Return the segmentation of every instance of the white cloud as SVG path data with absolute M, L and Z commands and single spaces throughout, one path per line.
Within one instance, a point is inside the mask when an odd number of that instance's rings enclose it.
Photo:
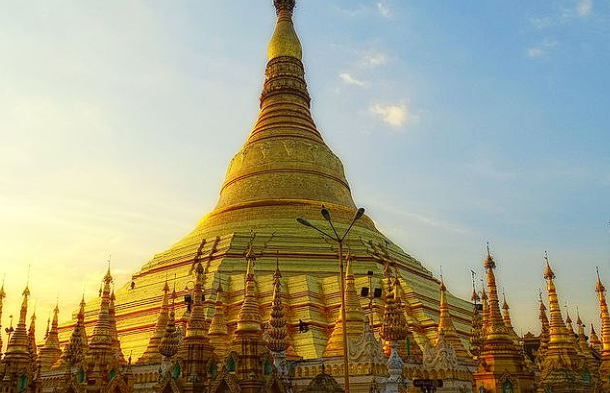
M 341 73 L 340 72 L 339 77 L 342 81 L 344 83 L 348 85 L 352 85 L 357 86 L 362 88 L 366 88 L 368 85 L 368 83 L 355 78 L 351 74 L 347 73 Z
M 553 26 L 554 22 L 552 18 L 550 17 L 541 17 L 539 18 L 531 18 L 530 20 L 530 24 L 536 29 L 543 29 L 548 28 Z
M 381 104 L 377 104 L 373 105 L 369 108 L 369 112 L 373 115 L 378 117 L 386 124 L 394 128 L 399 128 L 407 125 L 419 123 L 419 115 L 413 113 L 405 103 L 396 104 L 391 104 L 387 105 Z
M 390 18 L 392 17 L 392 13 L 387 2 L 383 1 L 385 2 L 378 2 L 377 4 L 377 8 L 379 12 L 382 16 L 386 18 Z
M 592 0 L 579 0 L 576 6 L 576 11 L 579 16 L 584 17 L 588 16 L 591 14 L 592 8 Z
M 336 11 L 343 14 L 347 15 L 349 17 L 357 17 L 362 15 L 368 12 L 370 12 L 370 8 L 368 8 L 362 5 L 357 6 L 359 7 L 353 8 L 343 8 L 336 6 L 335 7 Z
M 380 52 L 370 52 L 362 55 L 360 60 L 360 64 L 364 67 L 371 68 L 382 66 L 388 63 L 389 59 L 387 54 Z
M 527 56 L 531 58 L 537 58 L 542 57 L 548 55 L 549 51 L 557 45 L 557 41 L 545 40 L 539 44 L 532 47 L 528 48 L 527 52 Z

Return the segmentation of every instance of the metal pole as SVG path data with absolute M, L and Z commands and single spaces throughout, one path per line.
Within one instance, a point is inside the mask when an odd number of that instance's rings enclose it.
M 346 393 L 350 393 L 349 386 L 349 358 L 348 344 L 346 324 L 346 315 L 345 292 L 344 274 L 343 259 L 343 249 L 342 240 L 338 239 L 339 253 L 340 275 L 341 310 L 342 323 L 343 335 L 343 345 L 344 349 L 343 353 L 344 363 L 345 392 Z

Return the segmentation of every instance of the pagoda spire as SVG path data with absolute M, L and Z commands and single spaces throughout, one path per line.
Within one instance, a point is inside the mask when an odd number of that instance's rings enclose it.
M 257 334 L 262 333 L 260 311 L 256 293 L 256 284 L 254 272 L 254 264 L 256 260 L 256 257 L 251 246 L 249 246 L 245 255 L 247 265 L 246 266 L 244 293 L 244 299 L 238 315 L 236 334 L 236 339 L 244 334 Z
M 226 313 L 225 312 L 226 304 L 225 295 L 220 278 L 219 279 L 219 283 L 216 292 L 216 297 L 214 313 L 209 327 L 208 334 L 211 344 L 214 348 L 214 352 L 219 358 L 223 358 L 228 352 L 230 347 Z
M 109 267 L 107 272 L 103 279 L 102 284 L 100 308 L 98 313 L 98 317 L 91 335 L 89 345 L 89 354 L 93 361 L 99 361 L 103 362 L 113 357 L 113 345 L 112 323 L 110 317 L 111 289 L 111 284 L 113 280 Z
M 554 280 L 556 276 L 550 265 L 547 252 L 545 252 L 545 260 L 546 264 L 545 268 L 544 277 L 547 282 L 547 289 L 549 301 L 550 322 L 549 329 L 549 343 L 542 364 L 540 376 L 540 385 L 545 389 L 549 389 L 554 392 L 581 392 L 583 388 L 583 381 L 581 376 L 582 362 L 577 353 L 568 329 L 562 317 L 560 304 Z
M 481 310 L 482 317 L 481 315 L 482 323 L 482 330 L 483 338 L 487 333 L 489 329 L 489 305 L 488 298 L 484 284 L 481 292 L 482 312 Z
M 487 244 L 487 255 L 483 263 L 486 270 L 487 280 L 487 289 L 489 293 L 487 311 L 485 309 L 486 295 L 483 296 L 485 328 L 483 333 L 482 346 L 480 353 L 477 372 L 473 374 L 477 389 L 483 388 L 487 391 L 502 391 L 509 387 L 515 391 L 524 391 L 533 385 L 534 377 L 533 373 L 528 369 L 522 350 L 511 334 L 511 330 L 507 327 L 500 309 L 500 303 L 495 274 L 496 263 L 490 251 L 489 244 Z M 505 375 L 510 375 L 512 380 L 506 386 Z
M 76 365 L 84 360 L 88 347 L 88 340 L 85 325 L 85 306 L 84 293 L 80 303 L 79 311 L 78 311 L 76 324 L 72 332 L 68 343 L 62 356 L 63 361 L 70 366 Z
M 487 256 L 484 261 L 484 265 L 487 275 L 487 287 L 489 295 L 488 300 L 488 308 L 485 335 L 482 354 L 487 356 L 494 355 L 501 348 L 510 348 L 516 357 L 520 352 L 518 347 L 515 346 L 508 327 L 506 325 L 500 309 L 498 293 L 494 270 L 496 267 L 496 263 L 487 244 Z
M 439 308 L 440 312 L 438 326 L 438 331 L 437 344 L 442 331 L 445 337 L 445 338 L 453 347 L 458 357 L 463 358 L 468 357 L 468 354 L 461 342 L 459 338 L 449 309 L 449 305 L 447 299 L 447 290 L 442 274 L 439 286 L 440 294 L 440 304 Z
M 175 300 L 176 296 L 175 287 L 174 283 L 174 288 L 171 295 L 172 301 L 170 309 L 169 308 L 168 318 L 164 334 L 159 344 L 159 353 L 166 358 L 169 359 L 175 356 L 178 352 L 180 343 L 175 322 Z
M 475 284 L 474 271 L 472 280 L 473 290 L 471 297 L 473 305 L 473 313 L 472 322 L 471 333 L 469 341 L 470 345 L 470 353 L 474 361 L 478 362 L 480 354 L 482 342 L 483 328 L 483 323 L 480 310 L 479 303 L 481 299 L 477 292 Z
M 29 286 L 27 284 L 22 294 L 23 298 L 20 310 L 19 319 L 14 331 L 10 337 L 5 354 L 5 360 L 9 360 L 14 355 L 21 357 L 25 354 L 29 360 L 30 351 L 29 350 L 29 344 L 28 333 L 26 329 L 26 321 L 27 317 L 28 301 L 30 294 Z
M 58 333 L 58 324 L 59 306 L 57 302 L 53 312 L 53 317 L 51 325 L 46 336 L 44 344 L 40 351 L 40 362 L 42 370 L 48 370 L 58 361 L 61 356 L 62 351 L 61 351 Z
M 510 308 L 507 301 L 504 292 L 503 295 L 503 303 L 502 307 L 503 313 L 503 320 L 509 332 L 509 334 L 513 340 L 514 344 L 520 347 L 519 338 L 516 333 L 512 324 L 510 313 Z
M 10 336 L 4 357 L 2 363 L 3 376 L 2 381 L 19 381 L 20 385 L 23 382 L 25 386 L 29 386 L 33 380 L 36 363 L 35 343 L 29 333 L 35 333 L 35 326 L 30 325 L 30 331 L 26 331 L 26 324 L 28 305 L 28 301 L 30 296 L 29 283 L 23 291 L 23 299 L 20 310 L 18 323 L 14 330 Z M 32 320 L 35 322 L 35 315 Z M 9 387 L 9 392 L 13 390 Z
M 279 267 L 279 258 L 276 262 L 276 268 L 273 277 L 273 292 L 271 304 L 272 308 L 270 315 L 269 322 L 270 327 L 268 347 L 271 352 L 285 352 L 288 347 L 286 323 L 281 291 L 281 278 L 282 276 Z
M 267 351 L 264 345 L 262 334 L 260 308 L 257 296 L 254 268 L 256 257 L 251 243 L 245 252 L 246 266 L 243 301 L 237 317 L 237 326 L 232 344 L 232 348 L 238 355 L 240 366 L 240 377 L 252 379 L 250 389 L 260 389 L 262 370 L 259 357 Z
M 390 375 L 388 382 L 392 389 L 388 391 L 394 391 L 402 381 L 402 375 L 404 363 L 399 353 L 399 342 L 407 337 L 408 327 L 405 316 L 400 306 L 401 301 L 399 293 L 399 287 L 397 281 L 393 287 L 391 283 L 392 278 L 388 278 L 388 285 L 389 289 L 385 299 L 383 322 L 381 330 L 381 336 L 385 341 L 390 343 L 390 352 L 387 364 L 388 372 Z
M 601 364 L 599 369 L 600 377 L 600 381 L 602 381 L 602 385 L 606 390 L 603 391 L 610 391 L 610 314 L 606 298 L 606 289 L 601 280 L 599 272 L 597 268 L 597 278 L 596 291 L 598 296 L 600 311 L 600 317 L 602 322 L 601 335 Z
M 116 315 L 115 304 L 116 298 L 115 293 L 113 289 L 110 295 L 109 312 L 109 317 L 111 329 L 112 341 L 112 346 L 120 365 L 126 364 L 127 362 L 122 351 L 120 341 L 118 337 L 118 333 L 116 321 Z
M 541 360 L 545 353 L 548 347 L 550 326 L 546 311 L 547 309 L 542 299 L 542 294 L 540 291 L 539 298 L 539 318 L 541 325 L 540 344 L 537 356 L 537 360 Z
M 38 355 L 38 350 L 36 340 L 36 322 L 37 318 L 36 313 L 36 308 L 31 316 L 30 321 L 30 325 L 28 331 L 28 348 L 31 355 L 32 359 L 37 359 Z
M 593 350 L 588 344 L 586 335 L 584 330 L 585 326 L 582 321 L 578 309 L 577 311 L 577 320 L 576 322 L 578 326 L 578 343 L 581 353 L 583 354 L 589 370 L 589 372 L 595 375 L 598 373 L 599 365 L 593 354 Z
M 165 334 L 169 317 L 169 312 L 170 306 L 169 302 L 170 290 L 166 279 L 162 290 L 163 294 L 161 308 L 157 320 L 153 334 L 150 339 L 147 347 L 145 351 L 138 361 L 138 363 L 157 362 L 161 360 L 162 356 L 159 350 L 159 346 L 162 339 Z
M 195 277 L 193 290 L 191 292 L 191 310 L 187 324 L 184 338 L 177 353 L 183 365 L 183 372 L 184 376 L 187 380 L 195 378 L 195 383 L 204 382 L 196 379 L 205 377 L 206 373 L 206 364 L 212 358 L 213 352 L 208 335 L 208 330 L 204 306 L 205 294 L 204 285 L 205 271 L 198 256 L 194 262 L 196 266 L 193 273 Z
M 364 330 L 365 314 L 360 302 L 359 296 L 356 290 L 355 283 L 355 279 L 352 266 L 354 258 L 349 251 L 346 256 L 345 283 L 345 305 L 346 327 L 348 338 L 355 338 L 361 336 Z M 343 353 L 343 323 L 341 310 L 339 309 L 337 320 L 330 336 L 327 342 L 326 347 L 323 353 L 323 357 L 328 357 L 341 356 Z
M 601 342 L 596 332 L 593 324 L 591 324 L 590 334 L 590 338 L 589 343 L 590 341 L 591 348 L 595 349 L 597 352 L 601 352 L 602 347 Z
M 275 30 L 269 43 L 268 52 L 268 60 L 272 60 L 276 58 L 285 57 L 291 57 L 302 61 L 302 49 L 301 44 L 293 25 L 292 16 L 295 5 L 295 0 L 274 0 L 274 4 L 276 9 L 277 19 Z
M 281 287 L 281 280 L 282 276 L 279 267 L 279 258 L 276 258 L 276 268 L 273 277 L 273 292 L 271 304 L 271 311 L 269 319 L 269 327 L 267 347 L 271 352 L 273 356 L 275 365 L 277 369 L 282 376 L 286 375 L 288 370 L 285 363 L 286 351 L 288 348 L 288 336 L 284 308 L 282 300 Z

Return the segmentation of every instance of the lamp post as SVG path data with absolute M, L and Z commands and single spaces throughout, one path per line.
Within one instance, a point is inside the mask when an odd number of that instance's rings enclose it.
M 332 235 L 316 227 L 309 221 L 302 217 L 298 217 L 297 220 L 300 224 L 313 229 L 320 233 L 327 238 L 335 241 L 338 245 L 339 256 L 340 278 L 341 310 L 343 337 L 343 351 L 344 367 L 345 393 L 349 393 L 349 370 L 348 347 L 346 324 L 345 295 L 344 270 L 343 261 L 343 242 L 357 220 L 359 220 L 364 214 L 365 208 L 359 208 L 356 212 L 348 228 L 342 236 L 339 235 L 332 221 L 330 212 L 323 204 L 321 211 L 323 218 L 329 223 L 333 233 Z

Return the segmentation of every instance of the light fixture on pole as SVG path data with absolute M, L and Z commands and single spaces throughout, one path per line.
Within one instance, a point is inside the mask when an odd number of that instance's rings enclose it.
M 333 224 L 330 211 L 322 204 L 321 214 L 331 227 L 333 235 L 329 234 L 313 225 L 310 221 L 302 217 L 296 219 L 301 225 L 312 228 L 327 238 L 335 241 L 338 245 L 339 257 L 340 277 L 341 313 L 343 336 L 343 351 L 344 367 L 345 389 L 345 393 L 349 393 L 349 370 L 348 347 L 346 323 L 345 302 L 345 286 L 344 277 L 343 254 L 343 242 L 357 220 L 358 220 L 364 215 L 365 209 L 360 207 L 356 212 L 349 226 L 341 237 Z

